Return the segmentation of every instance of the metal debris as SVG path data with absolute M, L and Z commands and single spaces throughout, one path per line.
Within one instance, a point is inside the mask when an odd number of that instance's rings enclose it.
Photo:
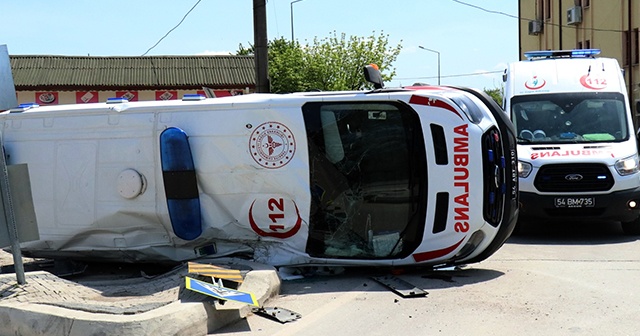
M 383 276 L 381 277 L 372 277 L 372 279 L 386 286 L 396 293 L 404 298 L 419 297 L 424 297 L 429 293 L 417 287 L 410 283 L 394 276 Z
M 254 313 L 277 321 L 283 323 L 294 321 L 301 318 L 301 314 L 291 311 L 287 309 L 276 307 L 262 307 L 258 308 L 253 308 L 252 311 Z

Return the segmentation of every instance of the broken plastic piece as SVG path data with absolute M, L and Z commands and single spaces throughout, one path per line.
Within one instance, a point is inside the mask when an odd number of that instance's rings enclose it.
M 386 286 L 396 293 L 404 298 L 415 297 L 422 297 L 427 296 L 428 292 L 418 288 L 406 281 L 398 278 L 394 276 L 385 276 L 381 277 L 372 277 L 372 279 Z
M 301 314 L 291 311 L 287 309 L 276 307 L 262 307 L 258 308 L 252 308 L 253 313 L 275 320 L 284 324 L 284 323 L 294 321 L 301 318 Z

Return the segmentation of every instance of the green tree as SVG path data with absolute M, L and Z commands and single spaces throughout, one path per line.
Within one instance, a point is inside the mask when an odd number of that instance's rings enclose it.
M 497 88 L 489 89 L 485 88 L 484 91 L 486 93 L 500 106 L 502 106 L 502 102 L 503 98 L 502 90 L 501 88 Z
M 305 68 L 305 54 L 302 48 L 298 42 L 287 40 L 283 38 L 279 38 L 268 42 L 268 69 L 270 81 L 271 92 L 281 93 L 306 91 L 310 89 L 304 72 Z M 254 47 L 252 46 L 245 48 L 241 43 L 237 55 L 250 55 L 254 54 Z
M 401 44 L 394 46 L 389 46 L 388 35 L 374 33 L 368 37 L 347 36 L 343 33 L 339 35 L 334 31 L 329 37 L 322 39 L 315 38 L 312 42 L 302 45 L 296 41 L 292 41 L 280 38 L 268 42 L 268 62 L 271 91 L 279 93 L 314 90 L 330 91 L 351 90 L 357 90 L 372 87 L 365 80 L 363 74 L 363 66 L 372 63 L 378 64 L 384 81 L 390 81 L 396 73 L 393 64 L 401 50 Z M 237 54 L 242 55 L 253 54 L 253 47 L 244 48 L 241 44 Z

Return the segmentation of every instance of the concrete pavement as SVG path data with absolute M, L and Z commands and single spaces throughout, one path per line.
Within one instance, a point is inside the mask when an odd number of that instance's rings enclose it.
M 66 280 L 44 271 L 26 272 L 26 284 L 18 285 L 15 274 L 0 274 L 0 335 L 148 335 L 207 335 L 222 327 L 245 317 L 251 312 L 251 306 L 231 301 L 220 304 L 217 300 L 186 289 L 184 277 L 188 274 L 186 263 L 166 273 L 153 277 L 139 277 L 126 279 Z M 253 293 L 261 307 L 271 297 L 279 293 L 281 281 L 274 267 L 240 259 L 226 258 L 197 261 L 246 271 L 244 282 L 237 288 L 242 291 Z

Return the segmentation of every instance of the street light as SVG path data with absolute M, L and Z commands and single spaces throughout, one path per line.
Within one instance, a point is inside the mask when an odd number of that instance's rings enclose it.
M 419 48 L 424 50 L 436 53 L 438 58 L 437 57 L 438 63 L 438 85 L 440 85 L 440 52 L 439 52 L 435 50 L 429 49 L 422 46 L 419 46 Z M 300 1 L 302 0 L 297 0 Z
M 295 0 L 290 3 L 290 7 L 291 29 L 291 40 L 294 41 L 294 23 L 293 8 L 293 4 L 304 0 Z

